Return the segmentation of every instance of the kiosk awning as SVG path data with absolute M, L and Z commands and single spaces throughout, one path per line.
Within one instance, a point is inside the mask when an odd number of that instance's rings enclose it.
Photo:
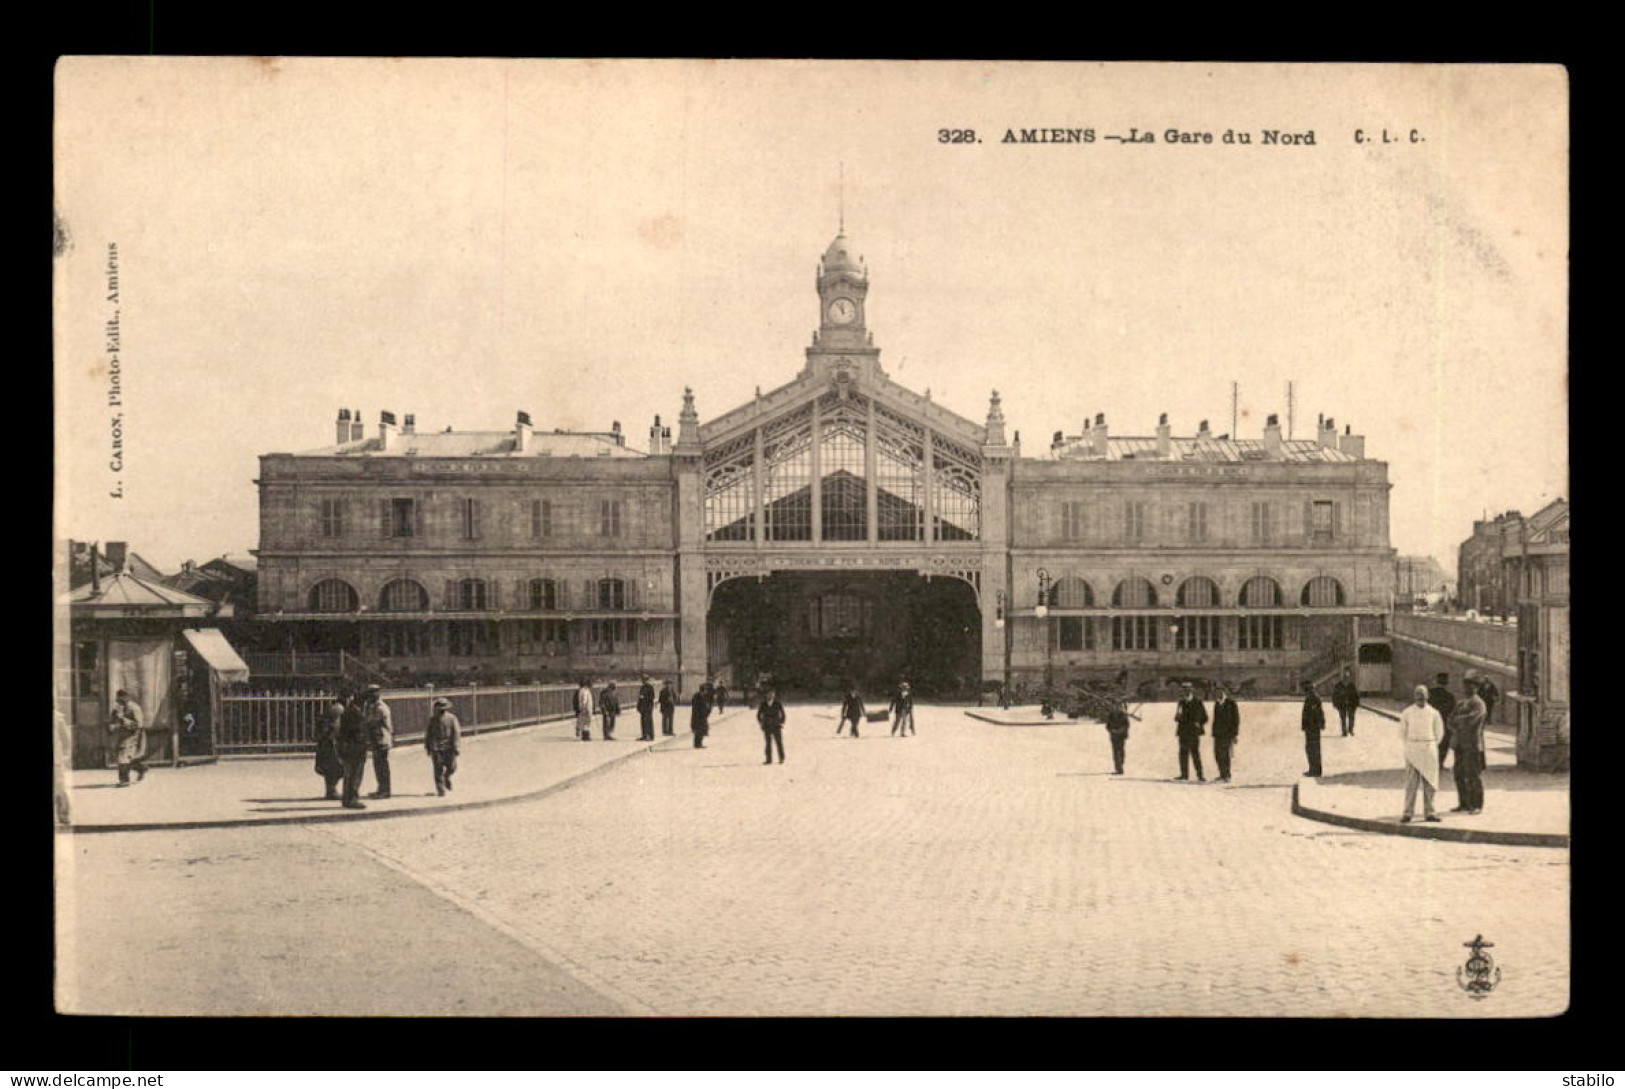
M 183 631 L 185 639 L 223 681 L 245 681 L 249 679 L 250 673 L 247 665 L 218 629 L 187 629 Z

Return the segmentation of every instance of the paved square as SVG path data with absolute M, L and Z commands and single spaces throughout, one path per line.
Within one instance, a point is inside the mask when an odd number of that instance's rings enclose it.
M 1170 705 L 1149 704 L 1129 741 L 1128 775 L 1112 777 L 1106 732 L 1094 722 L 1008 728 L 968 719 L 959 708 L 918 708 L 918 737 L 890 739 L 887 724 L 866 724 L 862 739 L 834 738 L 833 707 L 790 706 L 785 765 L 762 766 L 761 732 L 743 716 L 728 719 L 699 751 L 683 736 L 550 798 L 487 809 L 342 825 L 58 837 L 64 861 L 62 1003 L 77 1012 L 200 1013 L 1412 1016 L 1493 1017 L 1554 1015 L 1568 1006 L 1568 852 L 1413 840 L 1337 829 L 1290 816 L 1287 791 L 1303 769 L 1295 703 L 1246 704 L 1233 784 L 1178 783 Z M 1390 723 L 1364 715 L 1356 738 L 1325 737 L 1326 772 L 1397 763 Z M 1469 1001 L 1455 978 L 1475 934 L 1492 941 L 1504 980 L 1487 1000 Z M 118 942 L 118 927 L 135 925 L 143 941 Z M 481 774 L 474 746 L 461 776 Z

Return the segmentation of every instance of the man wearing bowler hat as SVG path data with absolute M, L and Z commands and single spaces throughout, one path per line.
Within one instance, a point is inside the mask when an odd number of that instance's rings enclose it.
M 1202 701 L 1194 696 L 1193 685 L 1187 682 L 1181 685 L 1182 695 L 1176 707 L 1176 731 L 1179 747 L 1180 780 L 1189 780 L 1189 764 L 1194 762 L 1198 782 L 1206 782 L 1200 754 L 1200 738 L 1204 734 L 1208 716 Z
M 381 698 L 380 685 L 372 684 L 367 686 L 364 704 L 364 714 L 372 755 L 376 789 L 368 796 L 379 799 L 391 798 L 390 753 L 392 746 L 392 719 L 389 707 Z

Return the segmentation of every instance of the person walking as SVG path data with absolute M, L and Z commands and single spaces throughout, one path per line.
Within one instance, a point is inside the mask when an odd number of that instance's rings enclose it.
M 1434 685 L 1429 688 L 1429 702 L 1440 714 L 1446 725 L 1445 737 L 1439 742 L 1439 764 L 1442 771 L 1446 765 L 1451 743 L 1449 733 L 1449 726 L 1456 701 L 1454 694 L 1449 689 L 1449 673 L 1437 673 Z
M 1112 700 L 1105 719 L 1105 724 L 1109 737 L 1115 769 L 1113 775 L 1123 775 L 1127 740 L 1130 730 L 1130 720 L 1126 710 L 1126 704 L 1119 700 Z
M 1403 749 L 1405 764 L 1404 807 L 1401 823 L 1412 822 L 1417 791 L 1420 784 L 1423 796 L 1424 821 L 1440 822 L 1434 806 L 1439 774 L 1437 751 L 1438 741 L 1445 733 L 1444 723 L 1438 711 L 1429 702 L 1429 689 L 1422 684 L 1414 688 L 1414 700 L 1401 711 L 1399 722 L 1399 734 Z
M 1176 733 L 1179 745 L 1180 780 L 1188 780 L 1190 764 L 1194 762 L 1198 782 L 1206 782 L 1200 755 L 1200 738 L 1204 734 L 1208 716 L 1202 701 L 1195 697 L 1192 683 L 1183 683 L 1181 698 L 1176 706 Z
M 1223 782 L 1231 781 L 1231 761 L 1233 749 L 1239 737 L 1239 708 L 1232 696 L 1227 685 L 1220 683 L 1213 711 L 1213 724 L 1212 737 L 1215 761 L 1218 769 L 1218 781 Z
M 119 689 L 115 695 L 115 702 L 109 713 L 109 729 L 116 747 L 116 758 L 119 787 L 130 787 L 130 772 L 135 770 L 137 783 L 145 779 L 148 769 L 144 761 L 146 746 L 146 727 L 143 710 L 127 689 Z
M 336 740 L 337 748 L 344 773 L 342 803 L 344 808 L 361 809 L 366 807 L 359 797 L 364 777 L 367 755 L 370 746 L 365 712 L 361 699 L 353 694 L 344 704 Z
M 891 711 L 894 715 L 891 736 L 907 736 L 915 733 L 913 718 L 913 700 L 911 687 L 908 681 L 902 681 L 891 703 Z
M 324 800 L 339 800 L 340 796 L 338 790 L 343 781 L 344 771 L 338 748 L 338 734 L 345 708 L 345 702 L 342 697 L 336 696 L 324 715 L 316 724 L 314 734 L 316 746 L 314 770 L 324 780 L 325 788 Z
M 765 754 L 764 765 L 773 763 L 773 753 L 776 746 L 780 765 L 784 762 L 783 729 L 786 719 L 786 712 L 775 691 L 771 686 L 764 690 L 762 701 L 757 711 L 758 722 L 764 734 Z
M 600 709 L 602 717 L 602 739 L 606 741 L 612 741 L 616 718 L 620 708 L 615 682 L 611 681 L 607 684 L 600 697 Z
M 583 741 L 590 741 L 592 719 L 595 711 L 595 700 L 588 678 L 582 677 L 574 697 L 574 706 L 576 714 L 576 726 L 578 738 Z
M 728 692 L 725 682 L 719 681 L 713 685 L 712 696 L 712 707 L 719 716 L 725 709 Z
M 691 729 L 693 733 L 693 743 L 695 748 L 705 748 L 704 742 L 709 732 L 708 722 L 711 706 L 712 686 L 706 681 L 696 692 L 691 701 Z
M 1332 701 L 1340 716 L 1341 736 L 1353 736 L 1357 711 L 1360 705 L 1360 698 L 1357 685 L 1353 682 L 1350 669 L 1344 668 L 1340 680 L 1333 686 Z
M 390 751 L 393 743 L 392 718 L 390 708 L 382 699 L 380 686 L 374 684 L 367 686 L 364 711 L 372 754 L 376 788 L 369 796 L 378 799 L 387 799 L 391 797 Z
M 655 741 L 653 714 L 656 697 L 655 690 L 648 675 L 643 674 L 636 701 L 636 708 L 639 716 L 640 728 L 640 741 Z
M 671 681 L 667 678 L 663 683 L 658 695 L 658 700 L 661 716 L 662 732 L 663 736 L 674 736 L 674 719 L 677 695 Z
M 457 769 L 457 759 L 460 753 L 461 724 L 452 710 L 452 705 L 449 699 L 442 697 L 432 700 L 431 714 L 425 730 L 424 741 L 434 775 L 437 796 L 442 796 L 452 788 L 452 777 Z
M 1305 749 L 1308 765 L 1305 776 L 1318 778 L 1322 775 L 1321 752 L 1321 735 L 1325 725 L 1325 717 L 1322 703 L 1315 689 L 1313 682 L 1305 681 L 1302 686 L 1305 698 L 1302 709 L 1301 726 L 1304 733 Z
M 850 723 L 851 727 L 850 736 L 855 739 L 860 737 L 859 726 L 866 716 L 864 706 L 858 689 L 855 685 L 850 687 L 847 695 L 843 701 L 840 713 L 843 724 Z M 838 725 L 837 736 L 839 736 L 842 726 Z
M 1457 702 L 1450 715 L 1448 732 L 1454 749 L 1454 777 L 1459 804 L 1451 811 L 1461 811 L 1468 815 L 1480 815 L 1484 805 L 1482 778 L 1485 757 L 1484 730 L 1486 714 L 1483 701 L 1477 694 L 1475 681 L 1464 678 L 1462 699 Z

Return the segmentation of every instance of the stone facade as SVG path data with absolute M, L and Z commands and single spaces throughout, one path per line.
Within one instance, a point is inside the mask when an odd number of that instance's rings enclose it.
M 1364 439 L 1323 419 L 1317 439 L 1285 442 L 1273 417 L 1258 440 L 1213 435 L 1204 422 L 1193 437 L 1174 438 L 1165 418 L 1150 438 L 1111 436 L 1102 414 L 1075 437 L 1057 433 L 1046 457 L 1024 457 L 1007 435 L 997 392 L 978 424 L 889 379 L 865 322 L 868 274 L 843 234 L 826 250 L 816 283 L 821 323 L 793 380 L 702 424 L 692 393 L 686 393 L 675 438 L 657 416 L 646 452 L 628 447 L 618 425 L 598 434 L 535 431 L 523 412 L 512 431 L 419 433 L 384 413 L 375 436 L 362 435 L 358 416 L 341 409 L 333 447 L 261 457 L 259 614 L 302 642 L 343 646 L 387 671 L 538 679 L 647 672 L 676 679 L 683 690 L 749 657 L 729 628 L 751 613 L 748 599 L 716 612 L 718 588 L 743 579 L 782 603 L 789 582 L 798 657 L 829 658 L 807 640 L 911 640 L 949 615 L 963 631 L 959 690 L 987 681 L 1030 683 L 1097 677 L 1144 685 L 1195 674 L 1282 689 L 1350 661 L 1360 618 L 1390 611 L 1395 556 L 1389 547 L 1387 464 L 1364 457 Z M 904 582 L 914 578 L 958 583 L 974 617 L 949 595 L 913 593 Z M 872 614 L 906 600 L 922 611 L 905 624 Z

